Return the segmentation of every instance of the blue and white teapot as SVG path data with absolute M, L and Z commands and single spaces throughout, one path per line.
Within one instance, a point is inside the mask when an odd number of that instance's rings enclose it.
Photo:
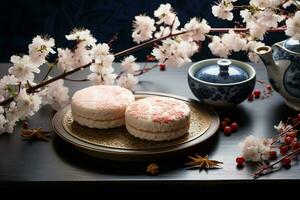
M 295 110 L 300 111 L 300 41 L 291 38 L 274 44 L 271 47 L 267 46 L 257 48 L 256 52 L 259 56 L 265 65 L 267 69 L 269 80 L 275 90 L 284 97 L 288 106 Z

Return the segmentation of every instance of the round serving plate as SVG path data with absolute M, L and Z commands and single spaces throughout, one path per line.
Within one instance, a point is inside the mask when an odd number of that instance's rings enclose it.
M 183 101 L 188 104 L 191 110 L 191 115 L 190 128 L 187 134 L 177 139 L 168 141 L 156 142 L 148 141 L 136 138 L 128 133 L 125 126 L 119 128 L 107 129 L 94 129 L 79 125 L 79 124 L 73 121 L 71 110 L 69 105 L 56 113 L 52 121 L 53 127 L 55 131 L 61 138 L 75 147 L 79 150 L 90 155 L 106 159 L 114 160 L 133 161 L 153 159 L 158 158 L 165 155 L 169 155 L 180 152 L 199 144 L 212 136 L 218 130 L 219 124 L 219 119 L 217 113 L 211 108 L 205 105 L 201 104 L 197 101 L 178 96 L 163 93 L 145 92 L 135 92 L 135 98 L 139 99 L 151 96 L 156 96 L 171 97 Z

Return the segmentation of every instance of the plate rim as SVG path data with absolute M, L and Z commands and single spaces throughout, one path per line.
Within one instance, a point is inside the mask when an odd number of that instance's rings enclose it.
M 135 160 L 143 160 L 146 156 L 151 158 L 166 154 L 174 153 L 186 150 L 195 146 L 207 140 L 215 134 L 219 128 L 220 122 L 219 116 L 215 110 L 211 107 L 207 105 L 202 104 L 197 100 L 177 95 L 170 94 L 166 93 L 156 92 L 139 91 L 134 93 L 134 95 L 159 96 L 170 97 L 195 104 L 199 106 L 205 110 L 212 120 L 210 121 L 210 125 L 207 130 L 203 134 L 196 138 L 192 140 L 185 143 L 180 144 L 167 147 L 163 147 L 152 149 L 142 150 L 122 149 L 106 147 L 101 146 L 97 146 L 97 148 L 93 148 L 95 145 L 81 140 L 73 136 L 63 129 L 64 134 L 57 130 L 57 119 L 60 119 L 65 112 L 69 105 L 60 110 L 61 111 L 56 112 L 52 120 L 52 126 L 55 132 L 60 138 L 73 146 L 79 150 L 90 155 L 111 160 L 124 160 L 128 161 Z M 58 124 L 63 128 L 62 122 Z M 90 144 L 87 146 L 83 145 L 85 144 Z

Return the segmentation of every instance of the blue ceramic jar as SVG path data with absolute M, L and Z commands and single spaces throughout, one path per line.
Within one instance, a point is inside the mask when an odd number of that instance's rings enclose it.
M 250 65 L 240 61 L 229 59 L 208 59 L 197 62 L 190 66 L 188 73 L 188 82 L 191 90 L 196 97 L 201 101 L 208 104 L 213 106 L 224 107 L 234 106 L 240 103 L 246 99 L 250 95 L 254 88 L 256 80 L 256 73 L 253 67 Z

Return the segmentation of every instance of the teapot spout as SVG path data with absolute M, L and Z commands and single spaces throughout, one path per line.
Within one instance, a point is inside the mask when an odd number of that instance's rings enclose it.
M 272 55 L 272 51 L 271 47 L 267 46 L 262 46 L 264 47 L 258 47 L 255 51 L 255 53 L 259 56 L 266 67 L 268 69 L 272 68 L 274 70 L 278 69 L 277 68 L 277 66 L 273 59 Z
M 260 47 L 255 50 L 255 53 L 259 56 L 266 67 L 270 83 L 276 91 L 279 91 L 280 89 L 280 85 L 277 84 L 280 82 L 280 78 L 281 74 L 280 71 L 279 66 L 273 59 L 272 51 L 271 47 L 267 46 L 262 46 L 264 47 Z

